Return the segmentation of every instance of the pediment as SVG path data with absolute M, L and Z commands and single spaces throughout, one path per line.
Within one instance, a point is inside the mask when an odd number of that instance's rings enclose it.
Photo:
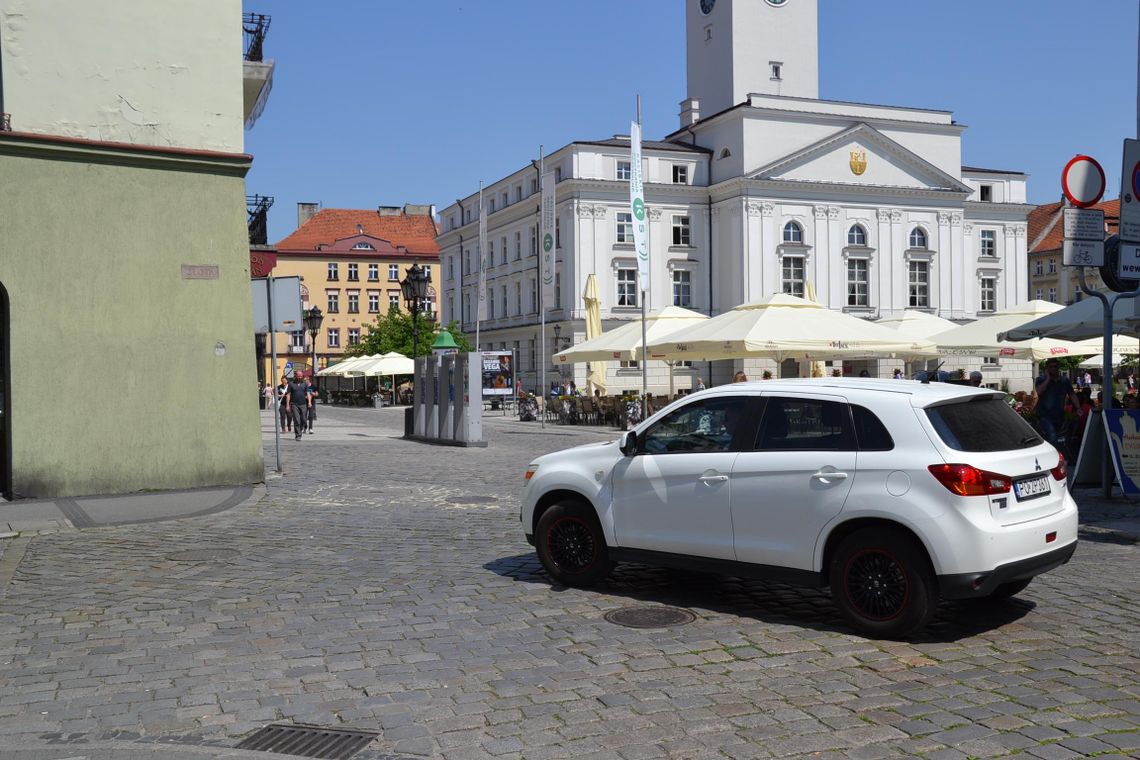
M 902 188 L 914 190 L 931 190 L 968 193 L 973 192 L 957 178 L 948 174 L 919 155 L 866 124 L 857 124 L 747 174 L 750 179 L 854 185 L 882 188 Z

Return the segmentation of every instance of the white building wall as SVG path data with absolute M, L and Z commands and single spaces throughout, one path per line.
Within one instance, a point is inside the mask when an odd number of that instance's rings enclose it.
M 101 141 L 230 152 L 244 151 L 242 8 L 238 0 L 0 0 L 0 51 L 4 81 L 4 106 L 12 117 L 12 130 Z

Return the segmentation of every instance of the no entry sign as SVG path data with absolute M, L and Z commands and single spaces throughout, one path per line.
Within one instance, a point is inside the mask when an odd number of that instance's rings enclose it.
M 1079 208 L 1085 208 L 1093 205 L 1100 201 L 1103 196 L 1106 184 L 1104 170 L 1096 160 L 1086 155 L 1078 155 L 1069 161 L 1062 172 L 1062 191 L 1071 204 Z

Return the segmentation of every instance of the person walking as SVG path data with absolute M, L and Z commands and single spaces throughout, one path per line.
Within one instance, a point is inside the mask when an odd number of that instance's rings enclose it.
M 307 424 L 307 417 L 309 402 L 308 388 L 304 380 L 295 376 L 292 382 L 288 383 L 286 391 L 286 408 L 291 417 L 295 440 L 300 440 Z
M 317 399 L 318 393 L 312 375 L 307 380 L 307 387 L 309 403 L 307 414 L 307 432 L 313 434 L 314 422 L 317 417 Z
M 1060 375 L 1059 361 L 1054 358 L 1045 361 L 1045 372 L 1035 381 L 1035 390 L 1038 396 L 1037 413 L 1042 432 L 1046 440 L 1058 448 L 1061 448 L 1060 432 L 1064 422 L 1065 404 L 1070 401 L 1074 409 L 1080 409 L 1081 405 L 1074 392 L 1069 379 Z
M 288 411 L 287 397 L 288 387 L 288 380 L 286 376 L 282 376 L 281 382 L 276 388 L 280 421 L 281 432 L 291 431 L 292 427 L 292 419 Z
M 733 383 L 742 382 L 747 382 L 748 379 L 746 374 L 742 371 L 737 371 L 734 375 L 732 381 Z

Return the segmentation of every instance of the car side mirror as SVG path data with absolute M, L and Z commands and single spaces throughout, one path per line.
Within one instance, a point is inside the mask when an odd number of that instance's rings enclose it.
M 635 431 L 626 431 L 620 439 L 619 450 L 626 456 L 633 456 L 637 450 L 637 436 Z

